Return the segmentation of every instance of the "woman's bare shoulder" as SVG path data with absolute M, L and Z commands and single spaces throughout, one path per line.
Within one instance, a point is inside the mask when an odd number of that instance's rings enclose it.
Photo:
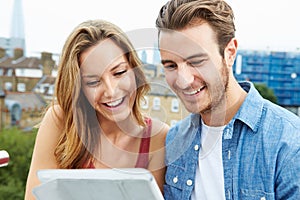
M 152 135 L 165 134 L 167 133 L 170 127 L 169 126 L 169 125 L 164 122 L 161 121 L 157 119 L 152 118 L 151 120 L 152 122 Z
M 39 128 L 39 132 L 44 131 L 49 131 L 53 132 L 58 131 L 62 129 L 64 125 L 63 118 L 64 120 L 64 116 L 63 111 L 59 105 L 51 105 L 46 111 L 43 118 L 41 123 L 38 128 Z
M 169 125 L 157 119 L 151 119 L 152 121 L 151 139 L 151 144 L 154 145 L 154 149 L 160 148 L 165 145 L 165 139 L 168 131 L 170 127 L 169 126 Z

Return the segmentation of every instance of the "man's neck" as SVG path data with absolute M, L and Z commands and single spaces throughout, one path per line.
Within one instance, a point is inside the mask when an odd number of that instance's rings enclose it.
M 224 99 L 223 103 L 220 103 L 218 107 L 210 110 L 209 112 L 204 113 L 200 113 L 202 119 L 206 125 L 211 126 L 222 126 L 228 124 L 230 121 L 235 115 L 236 114 L 243 103 L 247 95 L 247 93 L 241 88 L 237 82 L 235 82 L 232 86 L 227 89 Z

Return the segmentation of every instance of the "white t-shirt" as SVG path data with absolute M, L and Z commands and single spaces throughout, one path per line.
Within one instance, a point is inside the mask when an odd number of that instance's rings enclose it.
M 199 162 L 198 166 L 196 170 L 195 185 L 191 198 L 193 200 L 225 200 L 224 181 L 223 167 L 222 154 L 222 136 L 225 126 L 217 127 L 210 127 L 206 125 L 202 122 L 201 143 L 201 147 L 199 155 Z

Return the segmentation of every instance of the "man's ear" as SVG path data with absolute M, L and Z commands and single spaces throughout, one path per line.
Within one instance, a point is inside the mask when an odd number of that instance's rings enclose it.
M 224 51 L 224 58 L 226 63 L 228 67 L 232 67 L 234 63 L 235 58 L 237 53 L 237 46 L 238 46 L 236 38 L 232 38 L 228 44 L 227 45 Z

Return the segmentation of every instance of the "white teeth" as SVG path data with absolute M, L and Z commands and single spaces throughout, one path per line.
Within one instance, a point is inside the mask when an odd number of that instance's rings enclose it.
M 119 103 L 120 105 L 123 100 L 123 98 L 120 99 L 112 102 L 107 103 L 105 104 L 111 107 L 114 107 L 119 105 Z
M 193 95 L 201 91 L 202 88 L 198 88 L 200 89 L 188 92 L 184 92 L 184 94 L 189 95 Z

